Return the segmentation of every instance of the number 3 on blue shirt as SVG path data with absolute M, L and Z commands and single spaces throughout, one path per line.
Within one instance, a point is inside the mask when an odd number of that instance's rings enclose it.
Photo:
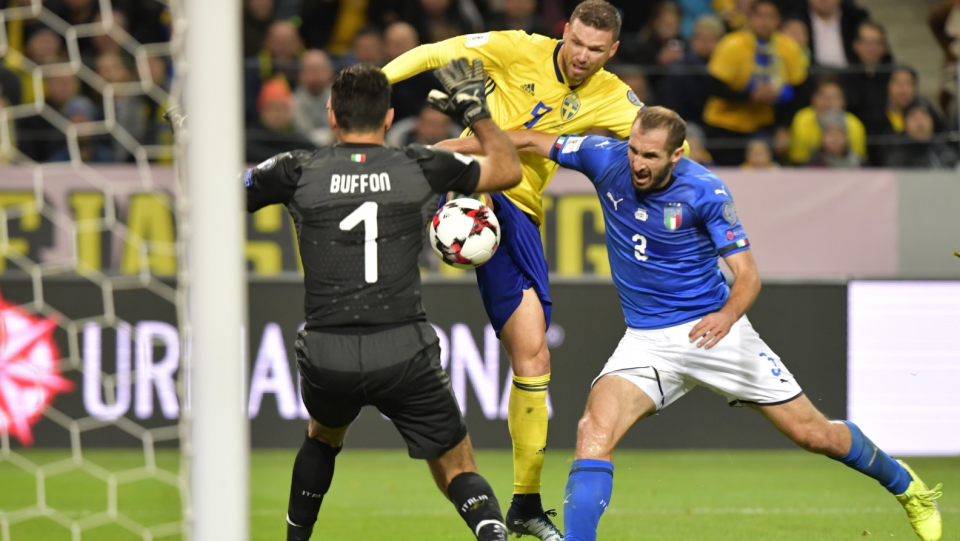
M 534 119 L 524 124 L 527 129 L 532 129 L 543 116 L 549 112 L 552 111 L 552 107 L 547 107 L 541 100 L 534 108 L 531 113 Z

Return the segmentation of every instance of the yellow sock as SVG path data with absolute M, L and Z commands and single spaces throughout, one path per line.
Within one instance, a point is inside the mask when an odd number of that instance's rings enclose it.
M 547 439 L 548 413 L 546 402 L 546 393 L 551 374 L 537 377 L 522 377 L 514 375 L 509 402 L 508 425 L 513 444 L 514 480 L 514 494 L 539 494 L 541 489 L 541 472 L 543 465 Z

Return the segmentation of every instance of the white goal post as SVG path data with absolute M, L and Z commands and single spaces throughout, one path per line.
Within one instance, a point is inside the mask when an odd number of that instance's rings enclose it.
M 185 2 L 187 27 L 185 48 L 187 68 L 184 100 L 189 120 L 185 157 L 188 210 L 187 252 L 188 320 L 187 339 L 191 345 L 188 365 L 191 369 L 190 442 L 192 495 L 191 529 L 193 541 L 249 540 L 249 437 L 245 403 L 243 330 L 248 315 L 244 245 L 245 232 L 243 190 L 239 177 L 243 163 L 242 54 L 241 49 L 241 3 L 234 0 L 190 0 Z

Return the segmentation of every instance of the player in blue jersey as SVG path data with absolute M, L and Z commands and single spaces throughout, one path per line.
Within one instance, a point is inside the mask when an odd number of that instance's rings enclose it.
M 603 137 L 558 136 L 532 131 L 508 132 L 519 150 L 538 154 L 584 174 L 593 182 L 602 203 L 608 252 L 615 283 L 629 329 L 595 382 L 578 428 L 577 449 L 567 482 L 564 513 L 565 541 L 595 541 L 597 525 L 612 493 L 613 449 L 635 422 L 666 407 L 699 384 L 727 397 L 732 405 L 745 405 L 760 412 L 781 432 L 805 450 L 828 456 L 877 480 L 902 503 L 918 536 L 925 541 L 941 539 L 941 518 L 934 500 L 940 496 L 940 484 L 930 491 L 913 471 L 878 448 L 850 421 L 830 421 L 814 407 L 778 356 L 763 342 L 744 315 L 759 294 L 760 281 L 746 232 L 740 223 L 728 188 L 715 174 L 681 155 L 687 126 L 676 113 L 660 106 L 640 110 L 626 142 Z M 718 256 L 722 256 L 734 274 L 734 285 L 729 289 L 719 267 Z

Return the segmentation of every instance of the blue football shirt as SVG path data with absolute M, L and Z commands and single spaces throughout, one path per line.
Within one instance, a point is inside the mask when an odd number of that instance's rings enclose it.
M 639 329 L 656 329 L 676 326 L 702 317 L 721 308 L 729 296 L 729 290 L 717 259 L 749 248 L 749 240 L 738 219 L 732 198 L 725 184 L 713 173 L 687 158 L 680 159 L 667 186 L 654 192 L 639 193 L 633 188 L 627 142 L 597 136 L 561 136 L 553 147 L 550 157 L 564 167 L 582 172 L 593 182 L 601 202 L 606 229 L 606 244 L 614 282 L 620 297 L 627 325 Z

